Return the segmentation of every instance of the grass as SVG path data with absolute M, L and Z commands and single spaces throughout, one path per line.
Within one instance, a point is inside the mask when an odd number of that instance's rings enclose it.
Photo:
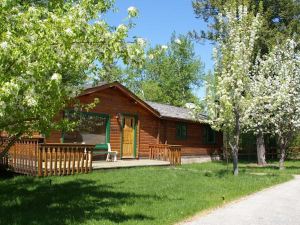
M 287 168 L 284 172 L 273 167 L 263 168 L 255 167 L 251 164 L 240 164 L 240 175 L 236 177 L 226 170 L 226 165 L 222 163 L 209 163 L 185 165 L 180 167 L 158 167 L 123 169 L 106 171 L 99 171 L 89 174 L 64 177 L 40 178 L 35 178 L 23 176 L 0 178 L 0 224 L 24 224 L 29 225 L 37 224 L 41 225 L 68 224 L 147 224 L 172 224 L 193 215 L 197 212 L 219 206 L 224 204 L 223 198 L 227 202 L 279 183 L 292 179 L 291 174 L 300 173 L 300 161 L 291 161 L 286 164 Z M 262 176 L 253 174 L 258 172 L 267 174 Z

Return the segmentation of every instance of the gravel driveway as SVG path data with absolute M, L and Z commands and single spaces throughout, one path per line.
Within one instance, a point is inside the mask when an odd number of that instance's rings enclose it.
M 183 225 L 300 225 L 300 176 L 295 176 L 294 180 L 273 187 L 254 194 L 239 201 L 235 202 L 213 211 L 206 215 L 200 215 L 193 218 L 180 224 Z

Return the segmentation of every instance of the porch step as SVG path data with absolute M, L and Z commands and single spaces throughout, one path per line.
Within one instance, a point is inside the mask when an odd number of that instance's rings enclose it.
M 93 170 L 105 169 L 124 168 L 138 167 L 157 166 L 169 166 L 171 162 L 165 161 L 154 160 L 144 159 L 135 160 L 131 159 L 127 159 L 125 160 L 119 160 L 116 162 L 97 161 L 93 161 L 92 166 L 93 166 Z
M 200 163 L 209 162 L 215 160 L 220 160 L 220 158 L 218 157 L 214 157 L 213 160 L 211 156 L 204 155 L 206 156 L 182 156 L 181 160 L 182 164 Z

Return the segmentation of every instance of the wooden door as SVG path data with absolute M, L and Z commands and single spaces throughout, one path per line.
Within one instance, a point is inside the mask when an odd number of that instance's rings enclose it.
M 135 118 L 131 116 L 124 116 L 123 136 L 122 139 L 122 157 L 125 158 L 133 158 L 134 156 L 135 139 L 134 135 L 135 123 Z

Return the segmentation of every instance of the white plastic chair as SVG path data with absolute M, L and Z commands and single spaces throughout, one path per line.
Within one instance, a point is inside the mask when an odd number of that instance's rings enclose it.
M 110 161 L 117 162 L 117 151 L 113 151 L 112 152 L 110 143 L 107 143 L 108 149 L 106 161 Z

